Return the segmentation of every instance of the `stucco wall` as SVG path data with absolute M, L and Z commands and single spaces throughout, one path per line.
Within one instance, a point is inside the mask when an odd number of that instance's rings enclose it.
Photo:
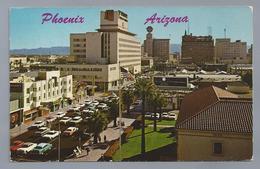
M 227 134 L 221 133 L 217 133 L 186 131 L 182 131 L 178 131 L 177 155 L 178 161 L 201 161 L 236 160 L 246 160 L 251 159 L 252 155 L 252 135 L 234 134 L 231 133 Z M 223 153 L 219 155 L 213 154 L 213 143 L 218 142 L 222 143 L 222 147 Z

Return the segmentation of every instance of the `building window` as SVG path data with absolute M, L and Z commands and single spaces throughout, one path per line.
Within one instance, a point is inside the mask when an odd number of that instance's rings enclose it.
M 46 94 L 44 92 L 44 98 L 46 98 Z
M 41 100 L 41 96 L 40 95 L 38 100 Z
M 44 91 L 46 87 L 46 86 L 44 83 Z
M 213 153 L 216 154 L 222 154 L 222 146 L 223 148 L 222 143 L 214 143 L 213 146 Z
M 53 90 L 53 96 L 55 96 L 55 92 Z
M 30 101 L 29 97 L 28 99 L 27 97 L 26 102 L 29 103 Z
M 38 90 L 39 91 L 42 89 L 39 87 Z
M 31 93 L 30 92 L 30 88 L 27 88 L 27 94 Z

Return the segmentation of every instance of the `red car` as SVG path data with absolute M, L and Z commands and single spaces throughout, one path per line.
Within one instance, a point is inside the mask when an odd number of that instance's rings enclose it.
M 13 152 L 14 152 L 24 144 L 24 142 L 19 140 L 15 140 L 17 141 L 14 141 L 12 145 L 10 147 L 10 151 Z

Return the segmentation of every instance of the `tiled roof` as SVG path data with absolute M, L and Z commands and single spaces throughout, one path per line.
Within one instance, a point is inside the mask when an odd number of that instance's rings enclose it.
M 252 101 L 239 99 L 238 96 L 222 89 L 212 86 L 210 87 L 204 88 L 193 92 L 185 97 L 182 103 L 179 115 L 177 122 L 176 127 L 180 129 L 198 130 L 211 131 L 216 131 L 246 133 L 252 133 Z

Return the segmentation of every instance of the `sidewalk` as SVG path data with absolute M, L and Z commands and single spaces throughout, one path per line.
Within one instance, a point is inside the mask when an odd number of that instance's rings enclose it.
M 11 139 L 12 138 L 24 133 L 29 130 L 26 129 L 31 125 L 27 125 L 23 123 L 21 125 L 13 128 L 9 130 L 10 134 Z M 73 105 L 68 105 L 68 106 L 57 110 L 53 112 L 50 112 L 48 116 L 54 116 L 55 114 L 56 113 L 61 111 L 66 112 L 67 110 L 68 109 L 74 105 L 72 104 Z M 47 118 L 43 116 L 39 117 L 37 117 L 33 122 L 32 120 L 32 124 L 36 121 L 43 121 Z
M 82 150 L 82 154 L 80 156 L 65 160 L 65 161 L 70 162 L 89 161 L 97 161 L 100 159 L 101 155 L 105 153 L 109 148 L 110 147 L 105 148 L 107 149 L 95 148 L 95 145 L 88 146 L 88 141 L 83 145 L 86 146 L 90 147 L 90 151 L 88 155 L 86 150 Z M 120 128 L 118 127 L 113 127 L 113 120 L 112 122 L 108 124 L 108 128 L 101 133 L 100 135 L 102 139 L 101 141 L 103 142 L 104 135 L 106 135 L 106 138 L 108 142 L 119 138 L 119 137 L 123 132 L 123 130 L 122 129 L 127 127 L 131 125 L 135 120 L 136 119 L 121 118 L 121 121 L 125 123 L 125 125 L 121 130 L 121 134 L 120 132 Z M 117 118 L 117 121 L 119 121 L 119 118 Z M 93 139 L 92 137 L 91 139 Z

